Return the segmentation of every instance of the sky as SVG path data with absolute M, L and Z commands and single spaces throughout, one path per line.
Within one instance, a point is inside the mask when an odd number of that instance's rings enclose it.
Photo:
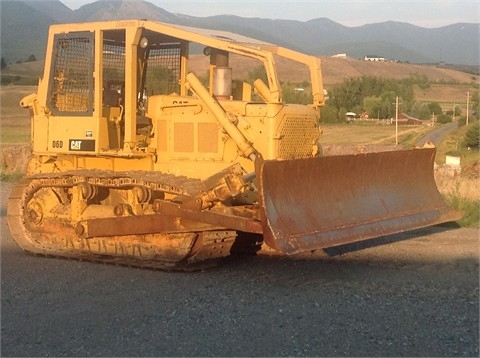
M 422 27 L 435 28 L 461 22 L 474 23 L 480 23 L 480 5 L 478 0 L 405 0 L 401 1 L 395 0 L 336 0 L 246 0 L 242 1 L 230 0 L 191 0 L 187 1 L 179 0 L 149 0 L 149 2 L 169 12 L 201 17 L 216 15 L 234 15 L 251 18 L 256 17 L 272 19 L 283 19 L 303 21 L 325 17 L 346 26 L 356 26 L 387 21 L 394 21 L 405 22 Z M 71 9 L 76 9 L 95 0 L 59 0 Z

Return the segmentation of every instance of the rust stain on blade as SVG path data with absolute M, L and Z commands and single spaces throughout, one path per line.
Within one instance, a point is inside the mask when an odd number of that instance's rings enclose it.
M 455 220 L 459 218 L 458 214 L 447 207 L 437 189 L 433 174 L 434 148 L 420 149 L 303 159 L 283 161 L 266 161 L 256 170 L 260 175 L 260 198 L 264 213 L 263 221 L 265 242 L 273 248 L 289 254 L 325 248 Z

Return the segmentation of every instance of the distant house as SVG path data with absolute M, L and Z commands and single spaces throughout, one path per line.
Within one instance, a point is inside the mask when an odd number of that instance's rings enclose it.
M 422 125 L 423 123 L 421 120 L 407 115 L 408 114 L 403 113 L 399 113 L 398 118 L 398 124 L 401 125 Z M 391 121 L 392 124 L 396 123 L 395 122 L 395 118 L 392 118 Z
M 365 61 L 383 62 L 387 61 L 386 60 L 386 58 L 375 55 L 366 55 L 364 58 Z
M 345 53 L 340 53 L 338 54 L 333 55 L 330 57 L 335 58 L 347 58 L 347 54 Z
M 355 121 L 357 117 L 357 114 L 353 112 L 349 112 L 345 113 L 345 114 L 347 121 Z

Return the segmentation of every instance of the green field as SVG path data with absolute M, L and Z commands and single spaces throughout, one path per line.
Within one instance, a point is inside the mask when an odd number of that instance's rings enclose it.
M 389 124 L 380 124 L 376 122 L 368 122 L 360 123 L 356 123 L 337 125 L 321 125 L 323 133 L 321 137 L 321 143 L 327 145 L 351 145 L 376 144 L 395 145 L 398 137 L 398 143 L 402 145 L 406 148 L 412 147 L 422 136 L 434 128 L 425 125 L 419 126 L 414 126 L 398 125 L 398 133 L 396 133 L 396 126 Z

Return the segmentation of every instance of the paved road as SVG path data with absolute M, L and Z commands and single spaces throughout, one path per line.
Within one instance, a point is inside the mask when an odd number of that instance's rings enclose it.
M 427 141 L 431 141 L 435 146 L 438 146 L 444 137 L 451 131 L 457 128 L 458 128 L 458 122 L 456 121 L 444 125 L 432 131 L 427 134 L 416 143 L 416 146 L 423 146 Z

